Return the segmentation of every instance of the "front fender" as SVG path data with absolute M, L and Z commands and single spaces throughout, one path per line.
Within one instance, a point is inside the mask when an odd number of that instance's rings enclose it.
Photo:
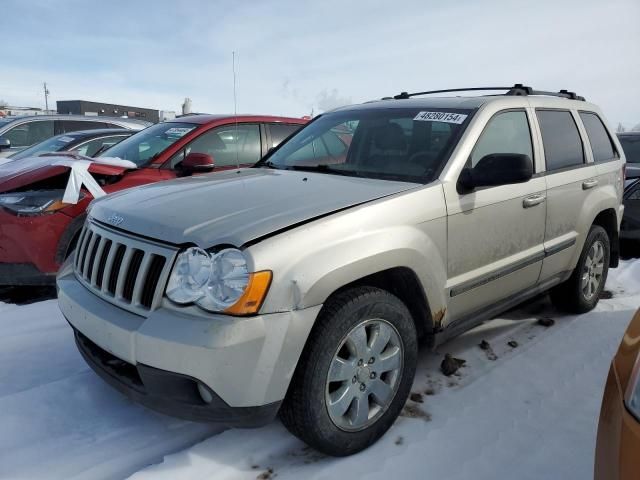
M 332 293 L 344 286 L 369 275 L 395 267 L 405 267 L 413 271 L 421 284 L 433 313 L 446 307 L 444 295 L 446 280 L 446 211 L 441 186 L 438 185 L 337 214 L 296 228 L 249 247 L 253 268 L 273 270 L 273 280 L 261 313 L 269 313 L 301 309 L 323 304 Z

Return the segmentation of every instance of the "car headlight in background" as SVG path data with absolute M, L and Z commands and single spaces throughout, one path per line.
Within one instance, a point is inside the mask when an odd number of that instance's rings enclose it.
M 640 355 L 636 360 L 625 394 L 625 404 L 628 410 L 640 421 Z
M 233 248 L 224 249 L 216 253 L 211 253 L 197 247 L 191 247 L 178 255 L 167 285 L 166 294 L 169 299 L 178 304 L 188 304 L 193 303 L 210 312 L 221 312 L 234 315 L 244 315 L 257 313 L 265 297 L 271 281 L 271 271 L 249 273 L 245 255 L 240 250 Z
M 35 191 L 0 194 L 0 207 L 5 209 L 15 214 L 32 215 L 54 212 L 68 206 L 68 204 L 61 202 L 65 191 L 61 190 L 51 190 L 49 191 Z

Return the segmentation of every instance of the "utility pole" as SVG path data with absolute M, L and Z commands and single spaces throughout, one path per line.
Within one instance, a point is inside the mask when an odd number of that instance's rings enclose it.
M 45 110 L 47 114 L 49 113 L 48 104 L 48 96 L 50 93 L 48 89 L 47 90 L 47 85 L 45 81 L 44 83 L 44 87 L 45 105 Z

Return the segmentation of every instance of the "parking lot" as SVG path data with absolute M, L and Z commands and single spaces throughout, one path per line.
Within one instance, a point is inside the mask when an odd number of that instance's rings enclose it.
M 602 300 L 595 311 L 579 316 L 559 316 L 542 296 L 475 329 L 431 352 L 422 349 L 411 397 L 400 419 L 377 445 L 348 459 L 332 459 L 318 454 L 287 433 L 279 421 L 258 430 L 224 430 L 214 426 L 181 421 L 157 414 L 134 404 L 110 388 L 85 365 L 75 347 L 71 331 L 52 299 L 36 301 L 55 292 L 44 290 L 31 299 L 27 293 L 4 292 L 0 310 L 4 330 L 0 346 L 0 433 L 0 478 L 118 479 L 132 475 L 134 479 L 255 478 L 327 478 L 352 474 L 352 478 L 387 478 L 391 474 L 412 479 L 427 475 L 457 479 L 517 478 L 522 479 L 584 479 L 592 474 L 596 427 L 604 381 L 611 357 L 640 299 L 640 260 L 627 260 L 610 273 L 607 288 L 613 298 Z M 466 360 L 458 376 L 444 377 L 437 368 L 444 352 Z M 556 324 L 550 327 L 540 326 L 536 320 L 551 316 Z M 482 340 L 490 343 L 489 351 L 477 347 Z

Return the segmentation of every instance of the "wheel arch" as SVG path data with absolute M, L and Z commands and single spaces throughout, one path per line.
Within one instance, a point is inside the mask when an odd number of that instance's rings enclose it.
M 602 227 L 606 232 L 610 241 L 610 260 L 609 265 L 612 269 L 618 266 L 620 257 L 618 221 L 616 210 L 613 208 L 608 208 L 599 212 L 593 220 L 592 225 L 597 225 Z
M 55 260 L 58 265 L 62 265 L 74 249 L 81 230 L 86 220 L 86 214 L 85 212 L 72 220 L 60 238 L 56 249 Z

